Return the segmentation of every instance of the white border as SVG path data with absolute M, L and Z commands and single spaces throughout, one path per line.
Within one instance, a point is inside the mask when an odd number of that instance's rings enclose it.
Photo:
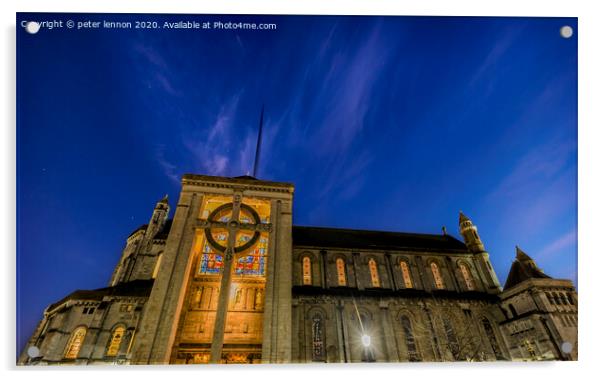
M 155 378 L 167 375 L 206 376 L 282 377 L 335 376 L 368 377 L 429 376 L 495 378 L 513 376 L 528 376 L 565 378 L 583 374 L 574 370 L 594 372 L 601 334 L 595 322 L 600 313 L 600 281 L 595 280 L 599 275 L 601 249 L 596 238 L 600 233 L 602 210 L 600 206 L 602 161 L 601 153 L 602 101 L 600 93 L 602 59 L 600 50 L 602 33 L 600 19 L 594 7 L 595 1 L 535 1 L 519 0 L 493 1 L 464 0 L 402 1 L 307 0 L 297 1 L 269 0 L 225 0 L 220 1 L 196 0 L 156 0 L 144 2 L 133 0 L 78 1 L 70 0 L 22 0 L 17 3 L 1 2 L 3 32 L 1 62 L 4 87 L 0 93 L 0 113 L 3 117 L 1 160 L 4 176 L 1 197 L 4 211 L 0 226 L 0 237 L 6 246 L 2 251 L 4 274 L 5 301 L 1 315 L 3 334 L 7 337 L 0 348 L 4 368 L 10 376 L 29 375 L 39 377 L 104 377 L 117 373 Z M 545 16 L 578 17 L 579 59 L 579 219 L 579 329 L 579 362 L 538 364 L 495 364 L 375 365 L 330 365 L 326 367 L 310 365 L 290 365 L 266 367 L 186 368 L 165 367 L 161 368 L 133 368 L 137 372 L 113 371 L 109 372 L 107 368 L 53 369 L 40 370 L 15 368 L 15 213 L 15 162 L 15 15 L 16 11 L 31 12 L 193 13 L 278 14 L 338 14 L 504 16 Z

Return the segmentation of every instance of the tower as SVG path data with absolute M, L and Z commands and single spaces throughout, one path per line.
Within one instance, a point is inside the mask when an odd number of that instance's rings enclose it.
M 556 279 L 549 276 L 540 269 L 533 259 L 517 246 L 516 251 L 516 257 L 511 267 L 504 286 L 504 290 L 500 295 L 502 309 L 507 319 L 500 324 L 506 330 L 507 340 L 512 358 L 518 360 L 545 360 L 549 359 L 572 360 L 577 360 L 577 294 L 570 280 Z
M 162 229 L 166 222 L 168 217 L 170 208 L 169 207 L 168 195 L 166 194 L 161 200 L 157 202 L 154 209 L 151 217 L 149 221 L 148 226 L 146 233 L 147 238 L 152 238 L 156 233 Z
M 461 212 L 459 214 L 459 230 L 469 251 L 473 253 L 477 259 L 478 264 L 477 269 L 484 278 L 484 282 L 487 286 L 487 291 L 491 293 L 497 293 L 501 292 L 501 287 L 498 279 L 489 259 L 489 255 L 485 249 L 484 245 L 477 231 L 477 228 L 467 216 Z
M 184 175 L 176 210 L 164 248 L 161 265 L 140 323 L 139 332 L 133 344 L 130 357 L 133 364 L 224 362 L 228 363 L 267 362 L 272 363 L 289 362 L 291 354 L 291 312 L 292 200 L 294 188 L 292 184 L 259 180 L 250 176 L 229 178 L 198 175 Z M 160 201 L 150 221 L 161 220 L 166 209 Z

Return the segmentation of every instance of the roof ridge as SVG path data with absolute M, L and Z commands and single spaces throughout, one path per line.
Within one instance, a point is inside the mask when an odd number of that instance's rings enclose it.
M 369 229 L 342 228 L 333 227 L 315 226 L 296 225 L 292 225 L 293 228 L 318 229 L 328 230 L 343 231 L 358 232 L 381 233 L 397 234 L 419 236 L 431 236 L 443 238 L 448 237 L 453 238 L 454 240 L 458 240 L 456 238 L 448 234 L 443 235 L 443 234 L 426 233 L 408 232 L 392 231 Z

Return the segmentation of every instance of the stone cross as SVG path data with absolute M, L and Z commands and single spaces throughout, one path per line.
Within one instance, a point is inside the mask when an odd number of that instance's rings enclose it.
M 271 232 L 271 224 L 263 224 L 254 209 L 247 205 L 241 202 L 242 195 L 236 192 L 232 203 L 223 205 L 214 210 L 206 220 L 200 220 L 196 226 L 205 230 L 205 236 L 211 246 L 223 255 L 222 275 L 212 342 L 210 361 L 212 363 L 218 363 L 221 361 L 225 329 L 232 277 L 233 265 L 233 260 L 242 256 L 258 241 L 261 231 Z M 227 230 L 228 235 L 226 247 L 214 239 L 211 233 L 211 229 L 223 229 Z M 237 233 L 241 230 L 254 231 L 254 236 L 247 242 L 241 246 L 236 247 Z M 253 217 L 255 223 L 240 223 L 239 218 L 242 208 Z M 222 211 L 228 209 L 232 209 L 232 214 L 230 219 L 225 221 L 219 220 L 215 220 L 215 216 Z

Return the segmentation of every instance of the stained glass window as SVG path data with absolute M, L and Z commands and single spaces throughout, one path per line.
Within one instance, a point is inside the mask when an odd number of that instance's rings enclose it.
M 121 326 L 119 326 L 113 331 L 107 351 L 106 356 L 115 356 L 118 354 L 123 337 L 125 332 L 125 328 Z
M 337 258 L 336 261 L 337 271 L 338 285 L 341 286 L 345 286 L 347 285 L 345 269 L 345 264 L 343 259 L 341 258 Z
M 316 313 L 312 319 L 312 361 L 325 361 L 324 337 L 323 326 L 323 320 L 320 314 Z
M 410 361 L 420 361 L 418 354 L 414 335 L 411 323 L 407 316 L 403 315 L 401 318 L 401 322 L 403 330 L 405 336 L 405 340 L 407 349 L 408 359 Z
M 482 321 L 483 326 L 490 343 L 493 351 L 495 355 L 496 359 L 504 359 L 504 358 L 503 354 L 502 354 L 496 338 L 492 327 L 491 324 L 487 318 L 483 318 Z
M 303 285 L 311 285 L 311 260 L 308 256 L 304 256 L 306 257 L 303 257 Z
M 450 321 L 448 317 L 444 317 L 443 322 L 446 335 L 448 344 L 448 348 L 452 354 L 452 355 L 455 360 L 461 360 L 460 350 L 460 346 L 457 338 Z
M 214 250 L 210 247 L 208 243 L 205 241 L 201 257 L 200 265 L 199 269 L 199 273 L 204 274 L 219 274 L 221 270 L 223 264 L 223 260 L 222 255 L 216 254 Z
M 238 259 L 235 269 L 235 274 L 240 275 L 255 275 L 259 276 L 264 275 L 267 262 L 267 245 L 268 241 L 267 236 L 262 234 L 258 242 L 247 255 Z
M 66 359 L 76 359 L 83 344 L 85 337 L 87 331 L 85 327 L 78 327 L 73 332 L 66 349 L 65 356 Z
M 405 288 L 413 288 L 413 286 L 411 276 L 407 262 L 401 260 L 400 265 L 400 266 L 402 273 Z
M 220 206 L 224 204 L 232 202 L 232 198 L 228 196 L 217 195 L 213 196 L 207 196 L 205 203 L 201 212 L 201 218 L 206 220 L 212 212 Z M 222 218 L 228 215 L 221 215 Z M 230 213 L 231 216 L 231 210 Z
M 475 288 L 474 280 L 473 279 L 469 269 L 466 264 L 462 263 L 461 265 L 460 263 L 460 269 L 465 283 L 468 290 L 474 290 Z
M 432 273 L 436 288 L 439 289 L 444 289 L 444 286 L 442 278 L 437 263 L 433 262 L 430 265 Z
M 378 272 L 378 268 L 376 263 L 374 259 L 370 259 L 369 262 L 369 266 L 372 284 L 373 287 L 380 287 L 380 282 Z

